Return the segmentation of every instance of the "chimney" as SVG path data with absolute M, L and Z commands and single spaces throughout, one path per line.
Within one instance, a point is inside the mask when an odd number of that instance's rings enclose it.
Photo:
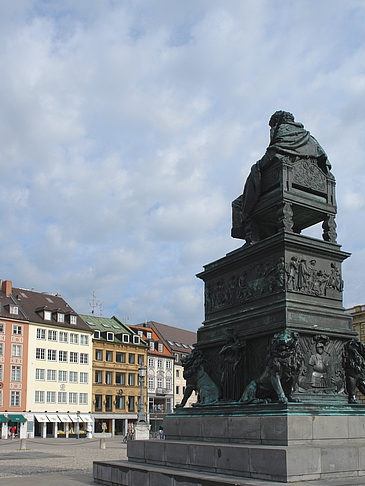
M 12 281 L 8 280 L 4 280 L 2 284 L 2 289 L 6 296 L 7 297 L 9 297 L 11 295 L 12 291 Z

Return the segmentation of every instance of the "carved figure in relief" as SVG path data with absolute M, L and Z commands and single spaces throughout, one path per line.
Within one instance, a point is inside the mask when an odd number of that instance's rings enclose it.
M 302 365 L 302 358 L 299 349 L 299 338 L 298 333 L 285 330 L 274 335 L 271 341 L 268 354 L 267 365 L 260 377 L 250 382 L 245 389 L 239 401 L 247 404 L 274 401 L 281 403 L 286 403 L 296 401 L 292 396 L 296 386 Z
M 325 354 L 325 348 L 328 344 L 329 340 L 328 336 L 322 335 L 316 335 L 313 339 L 315 343 L 315 353 L 311 355 L 309 361 L 309 365 L 313 368 L 311 378 L 311 383 L 313 388 L 325 388 L 328 386 L 327 375 L 329 367 L 329 359 L 327 354 Z
M 298 281 L 297 286 L 298 290 L 305 289 L 309 288 L 308 287 L 308 282 L 311 275 L 308 269 L 307 270 L 306 260 L 302 259 L 301 259 L 298 266 Z
M 218 387 L 206 371 L 206 362 L 202 350 L 194 349 L 192 353 L 182 358 L 182 363 L 184 367 L 184 371 L 183 375 L 186 381 L 186 385 L 184 395 L 181 403 L 176 405 L 176 408 L 181 408 L 185 406 L 193 391 L 196 391 L 198 395 L 198 401 L 194 404 L 192 406 L 215 403 L 219 398 L 220 393 Z
M 362 394 L 365 394 L 365 345 L 356 339 L 353 339 L 345 345 L 344 352 L 343 363 L 345 371 L 346 381 L 346 389 L 348 396 L 348 403 L 357 403 L 356 394 L 356 389 L 357 387 Z
M 298 258 L 294 256 L 292 256 L 290 261 L 288 265 L 287 274 L 287 289 L 290 290 L 296 290 L 297 288 L 297 284 L 298 264 Z
M 241 372 L 240 368 L 243 360 L 246 344 L 245 342 L 240 341 L 236 333 L 233 329 L 228 329 L 226 332 L 226 343 L 219 352 L 222 362 L 221 382 L 222 396 L 223 400 L 238 400 L 240 391 Z

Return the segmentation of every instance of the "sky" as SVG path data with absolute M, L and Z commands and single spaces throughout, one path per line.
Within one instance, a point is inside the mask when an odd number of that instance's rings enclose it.
M 328 154 L 337 181 L 338 241 L 353 256 L 343 264 L 345 307 L 365 303 L 364 241 L 365 70 L 365 2 L 361 0 L 251 0 L 170 0 L 58 0 L 46 1 L 18 0 L 0 3 L 0 179 L 2 183 L 0 194 L 0 278 L 11 280 L 16 287 L 61 294 L 78 313 L 90 314 L 93 291 L 99 304 L 94 313 L 109 317 L 115 314 L 129 324 L 152 320 L 196 331 L 203 319 L 203 283 L 194 276 L 208 263 L 243 245 L 243 241 L 230 238 L 231 203 L 241 192 L 250 168 L 264 153 L 269 141 L 268 118 L 278 109 L 289 111 L 314 135 Z

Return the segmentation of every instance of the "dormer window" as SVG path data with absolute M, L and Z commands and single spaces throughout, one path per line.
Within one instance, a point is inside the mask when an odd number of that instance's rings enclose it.
M 146 332 L 146 335 L 147 339 L 152 339 L 152 333 L 150 332 Z
M 10 303 L 9 309 L 9 313 L 11 314 L 18 315 L 19 311 L 19 310 L 18 306 L 11 304 Z
M 62 322 L 62 324 L 65 320 L 65 314 L 60 312 L 58 312 L 57 315 L 57 322 Z
M 112 332 L 107 332 L 107 341 L 114 341 L 114 333 Z
M 77 323 L 77 316 L 75 315 L 70 315 L 70 324 L 76 325 Z
M 163 352 L 163 344 L 162 343 L 158 343 L 158 352 L 161 353 Z
M 123 334 L 122 337 L 122 342 L 125 343 L 129 343 L 129 335 L 127 334 Z
M 43 313 L 43 319 L 46 320 L 50 321 L 51 319 L 52 314 L 51 311 L 47 310 L 44 310 Z
M 100 331 L 98 330 L 94 330 L 93 337 L 95 339 L 100 339 Z
M 143 337 L 143 331 L 142 330 L 138 330 L 138 334 L 142 339 Z
M 140 336 L 134 335 L 133 338 L 133 343 L 136 344 L 140 344 Z
M 151 341 L 150 344 L 150 350 L 153 351 L 155 350 L 155 345 L 154 341 Z

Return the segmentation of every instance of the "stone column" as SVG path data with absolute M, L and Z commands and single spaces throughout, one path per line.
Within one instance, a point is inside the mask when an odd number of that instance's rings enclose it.
M 58 423 L 56 422 L 54 423 L 53 434 L 54 438 L 57 438 L 58 434 Z
M 2 426 L 2 437 L 0 438 L 4 439 L 8 439 L 8 425 L 7 423 L 3 423 Z
M 27 423 L 25 422 L 20 424 L 19 434 L 19 438 L 22 439 L 28 438 L 27 437 Z
M 124 419 L 124 435 L 126 435 L 128 431 L 128 419 L 126 419 L 128 418 Z
M 111 425 L 112 425 L 111 430 L 111 435 L 114 436 L 115 434 L 115 419 L 113 418 L 111 422 L 112 422 Z
M 69 424 L 67 421 L 65 424 L 65 437 L 68 438 L 69 438 Z
M 46 422 L 42 422 L 41 425 L 42 430 L 41 432 L 41 436 L 44 440 L 46 438 L 47 430 L 46 426 Z

